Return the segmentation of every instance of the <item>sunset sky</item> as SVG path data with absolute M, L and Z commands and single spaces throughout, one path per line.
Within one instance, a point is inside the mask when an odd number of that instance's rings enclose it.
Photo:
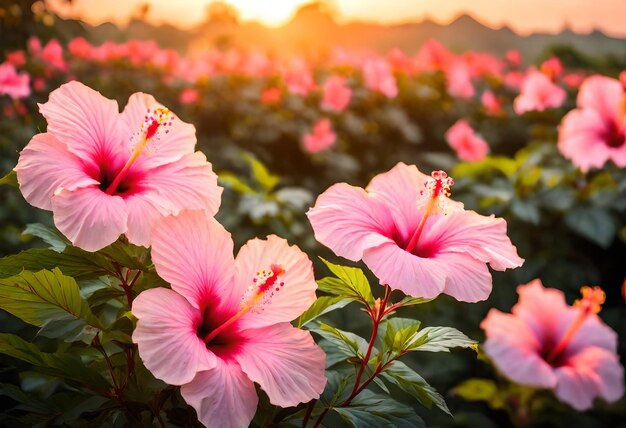
M 386 23 L 398 23 L 421 20 L 427 17 L 441 23 L 447 23 L 463 13 L 469 13 L 483 23 L 493 27 L 508 25 L 519 33 L 526 34 L 534 31 L 557 32 L 567 25 L 576 31 L 588 32 L 597 27 L 609 35 L 626 37 L 626 0 L 329 0 L 330 5 L 339 13 L 339 20 L 359 20 Z M 72 6 L 55 6 L 59 0 L 47 0 L 48 4 L 56 8 L 62 16 L 79 16 L 91 23 L 99 23 L 110 19 L 123 25 L 142 3 L 150 3 L 152 7 L 148 17 L 154 22 L 167 22 L 183 27 L 190 27 L 200 22 L 205 15 L 206 6 L 212 0 L 73 0 Z M 241 19 L 260 21 L 267 25 L 279 26 L 287 22 L 299 5 L 310 2 L 307 0 L 229 0 L 228 2 L 239 10 Z

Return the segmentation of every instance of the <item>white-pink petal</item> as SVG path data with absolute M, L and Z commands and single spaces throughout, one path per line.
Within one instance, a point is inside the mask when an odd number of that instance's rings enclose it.
M 323 391 L 326 384 L 325 369 L 325 354 L 314 342 L 309 332 L 297 329 L 287 323 L 262 328 L 242 331 L 248 341 L 235 358 L 249 378 L 260 385 L 267 394 L 271 403 L 283 407 L 289 407 L 318 398 Z
M 179 215 L 166 217 L 157 222 L 153 229 L 152 244 L 152 258 L 159 275 L 171 284 L 173 290 L 183 295 L 195 308 L 203 308 L 208 299 L 219 298 L 220 303 L 228 307 L 237 307 L 242 296 L 234 287 L 235 264 L 233 253 L 233 242 L 230 234 L 218 222 L 203 211 L 183 211 Z
M 296 246 L 290 246 L 286 240 L 271 234 L 266 240 L 254 239 L 249 241 L 240 250 L 235 261 L 237 272 L 236 288 L 242 297 L 249 286 L 253 290 L 257 290 L 259 284 L 254 282 L 257 272 L 264 269 L 269 271 L 272 265 L 278 265 L 285 271 L 277 279 L 274 285 L 266 291 L 262 300 L 250 311 L 241 318 L 239 323 L 242 329 L 262 327 L 278 323 L 292 321 L 310 307 L 316 299 L 315 291 L 317 287 L 315 280 L 311 260 Z
M 97 251 L 113 243 L 126 231 L 128 214 L 126 204 L 120 196 L 114 196 L 104 193 L 96 185 L 72 190 L 59 189 L 52 198 L 52 206 L 54 222 L 57 229 L 71 241 L 73 245 L 88 251 Z
M 238 364 L 234 361 L 229 361 L 218 359 L 215 368 L 205 371 L 199 372 L 193 380 L 181 387 L 181 394 L 185 401 L 195 409 L 201 423 L 208 427 L 233 428 L 248 428 L 256 412 L 258 400 L 254 384 L 242 371 Z
M 150 372 L 168 384 L 181 385 L 188 383 L 195 377 L 197 372 L 213 368 L 216 364 L 217 357 L 207 349 L 205 344 L 197 335 L 197 330 L 202 321 L 202 313 L 196 308 L 192 307 L 186 299 L 174 291 L 164 288 L 154 288 L 142 292 L 135 298 L 132 308 L 132 312 L 138 319 L 137 325 L 133 333 L 133 342 L 138 345 L 140 357 Z
M 42 133 L 34 136 L 26 147 L 21 151 L 16 170 L 20 190 L 27 201 L 35 207 L 47 210 L 52 210 L 51 199 L 57 189 L 62 188 L 71 190 L 92 185 L 99 183 L 85 173 L 85 166 L 77 156 L 67 150 L 67 146 L 48 133 Z

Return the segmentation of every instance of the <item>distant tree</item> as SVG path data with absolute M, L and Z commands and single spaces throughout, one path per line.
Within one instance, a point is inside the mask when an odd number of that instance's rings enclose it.
M 226 2 L 222 1 L 213 1 L 207 7 L 206 18 L 205 22 L 210 23 L 233 24 L 238 24 L 239 20 L 239 11 L 232 5 Z

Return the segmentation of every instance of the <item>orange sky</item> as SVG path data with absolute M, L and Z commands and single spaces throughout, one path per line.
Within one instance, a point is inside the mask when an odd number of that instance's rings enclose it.
M 557 32 L 567 25 L 576 31 L 585 32 L 598 28 L 610 35 L 626 37 L 626 0 L 329 0 L 344 21 L 354 19 L 387 23 L 418 21 L 428 17 L 442 23 L 446 23 L 463 13 L 469 13 L 482 22 L 493 27 L 508 25 L 518 32 L 525 34 L 535 31 Z M 152 3 L 152 8 L 148 18 L 155 22 L 168 22 L 184 27 L 193 26 L 203 19 L 206 6 L 212 0 L 73 0 L 72 6 L 55 7 L 58 0 L 48 0 L 47 3 L 56 8 L 64 16 L 81 16 L 90 23 L 99 23 L 109 19 L 123 24 L 141 3 Z M 289 19 L 297 7 L 309 0 L 230 0 L 227 2 L 239 9 L 242 20 L 257 20 L 269 25 L 281 25 Z

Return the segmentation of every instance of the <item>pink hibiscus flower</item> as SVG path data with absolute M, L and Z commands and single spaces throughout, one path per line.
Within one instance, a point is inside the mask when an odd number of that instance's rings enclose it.
M 478 161 L 484 159 L 489 152 L 489 146 L 485 140 L 476 134 L 465 119 L 460 119 L 447 131 L 446 138 L 449 144 L 455 151 L 460 159 L 464 161 Z
M 276 87 L 270 87 L 263 90 L 261 94 L 260 99 L 261 103 L 265 105 L 270 105 L 279 103 L 281 99 L 282 95 L 281 90 Z
M 489 114 L 494 115 L 500 115 L 502 112 L 502 103 L 494 93 L 490 90 L 485 90 L 481 96 L 481 101 L 482 105 Z
M 365 190 L 343 183 L 335 184 L 318 197 L 315 205 L 307 214 L 318 241 L 329 247 L 338 255 L 353 261 L 362 260 L 382 282 L 411 296 L 431 298 L 444 293 L 462 301 L 472 302 L 486 299 L 491 292 L 492 279 L 486 263 L 498 271 L 520 266 L 523 262 L 506 234 L 505 219 L 483 216 L 473 211 L 464 210 L 463 204 L 449 199 L 449 189 L 453 182 L 443 171 L 433 172 L 432 177 L 423 174 L 414 166 L 400 163 L 388 172 L 374 177 Z
M 303 139 L 303 146 L 308 153 L 314 154 L 328 149 L 334 145 L 336 141 L 336 134 L 333 132 L 331 123 L 328 117 L 320 120 L 314 125 L 312 133 L 306 134 Z
M 572 307 L 567 305 L 563 294 L 560 290 L 544 288 L 539 279 L 518 287 L 519 300 L 509 315 L 492 308 L 480 326 L 485 330 L 487 338 L 484 348 L 499 370 L 512 380 L 524 385 L 554 390 L 560 400 L 579 410 L 590 409 L 595 397 L 602 397 L 608 401 L 617 401 L 624 393 L 624 371 L 616 354 L 617 334 L 603 323 L 596 314 L 604 300 L 604 293 L 598 288 L 582 287 L 583 298 Z
M 186 402 L 196 409 L 200 421 L 207 426 L 234 427 L 247 427 L 255 414 L 258 401 L 254 383 L 258 383 L 275 405 L 289 407 L 319 397 L 325 386 L 325 354 L 314 342 L 310 333 L 293 327 L 290 323 L 314 302 L 316 286 L 311 263 L 306 254 L 273 234 L 265 240 L 253 239 L 241 248 L 236 258 L 233 257 L 233 242 L 229 233 L 216 221 L 200 211 L 184 211 L 179 216 L 161 219 L 154 230 L 152 257 L 158 274 L 171 284 L 172 289 L 157 288 L 144 291 L 134 300 L 132 310 L 138 321 L 133 337 L 145 366 L 158 378 L 172 385 L 182 385 L 181 393 Z
M 626 167 L 626 92 L 619 80 L 597 75 L 586 79 L 581 86 L 577 100 L 577 108 L 571 111 L 563 118 L 559 131 L 558 147 L 562 155 L 585 172 L 592 168 L 601 168 L 607 161 L 611 160 L 619 167 Z
M 120 115 L 117 103 L 78 82 L 70 82 L 53 91 L 48 102 L 39 106 L 48 123 L 47 132 L 35 135 L 21 153 L 16 170 L 21 192 L 30 204 L 42 209 L 53 211 L 55 225 L 75 245 L 89 251 L 98 250 L 116 241 L 124 233 L 131 243 L 149 246 L 151 225 L 161 216 L 177 212 L 184 208 L 205 209 L 213 214 L 219 208 L 221 191 L 217 184 L 217 178 L 203 153 L 193 151 L 196 143 L 194 126 L 181 121 L 149 95 L 138 93 L 132 95 L 124 111 Z
M 322 87 L 323 91 L 322 108 L 333 111 L 340 112 L 344 110 L 350 102 L 352 91 L 345 83 L 345 78 L 337 75 L 332 75 L 324 83 Z
M 362 69 L 365 87 L 373 91 L 379 92 L 389 98 L 396 98 L 398 91 L 396 79 L 388 62 L 380 58 L 370 58 L 365 61 Z
M 9 95 L 12 99 L 16 99 L 28 97 L 30 95 L 31 91 L 29 84 L 30 82 L 30 76 L 26 73 L 20 73 L 18 74 L 15 68 L 11 63 L 6 62 L 1 64 L 0 65 L 0 95 Z
M 519 115 L 523 114 L 529 111 L 543 111 L 549 108 L 556 108 L 561 106 L 566 98 L 566 91 L 551 81 L 549 77 L 539 71 L 533 70 L 525 78 L 522 84 L 521 93 L 514 99 L 514 110 Z
M 461 99 L 469 99 L 473 97 L 475 93 L 475 90 L 472 81 L 471 71 L 467 63 L 463 59 L 458 59 L 455 61 L 451 62 L 449 66 L 446 70 L 447 82 L 447 89 L 449 94 L 454 97 Z

